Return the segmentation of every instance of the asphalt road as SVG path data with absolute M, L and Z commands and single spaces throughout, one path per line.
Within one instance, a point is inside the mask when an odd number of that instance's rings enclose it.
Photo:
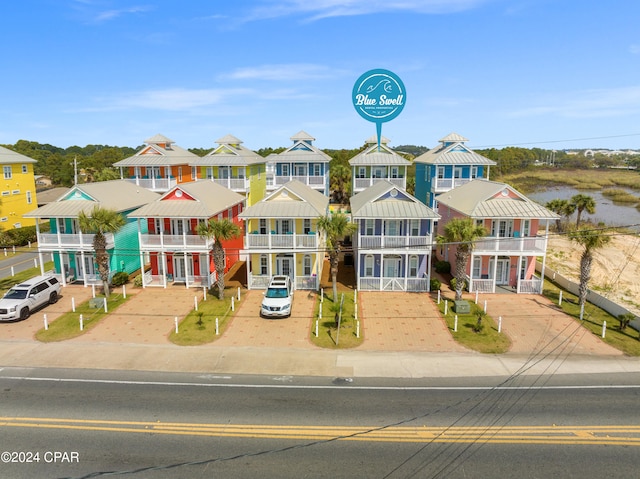
M 255 377 L 94 371 L 4 369 L 0 371 L 1 445 L 0 478 L 96 477 L 189 478 L 321 477 L 390 478 L 484 478 L 488 477 L 551 478 L 637 477 L 637 458 L 640 451 L 640 418 L 635 413 L 640 397 L 640 375 L 512 378 L 402 381 L 398 380 L 352 380 L 344 378 Z
M 4 279 L 12 276 L 12 273 L 15 274 L 40 265 L 39 261 L 37 248 L 34 246 L 30 249 L 23 247 L 20 248 L 18 254 L 13 254 L 11 249 L 6 249 L 7 255 L 5 257 L 5 250 L 0 248 L 0 278 Z M 45 262 L 50 260 L 50 255 L 45 253 L 44 258 Z

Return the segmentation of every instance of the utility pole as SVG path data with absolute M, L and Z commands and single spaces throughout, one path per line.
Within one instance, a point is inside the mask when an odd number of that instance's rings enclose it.
M 78 180 L 77 167 L 77 158 L 78 157 L 74 156 L 74 164 L 73 162 L 74 168 L 74 185 L 77 185 Z

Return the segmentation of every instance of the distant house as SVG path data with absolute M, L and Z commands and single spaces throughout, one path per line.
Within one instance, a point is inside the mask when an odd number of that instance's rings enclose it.
M 378 148 L 377 137 L 371 137 L 366 142 L 367 148 L 349 160 L 349 164 L 352 170 L 352 186 L 351 190 L 353 194 L 358 193 L 378 182 L 383 181 L 387 181 L 404 190 L 406 188 L 407 168 L 412 163 L 387 146 L 389 139 L 385 137 L 381 138 L 380 148 Z
M 216 183 L 199 181 L 176 186 L 156 200 L 132 212 L 129 217 L 137 219 L 140 249 L 139 253 L 141 263 L 145 256 L 149 256 L 150 268 L 143 278 L 143 287 L 154 286 L 164 287 L 172 283 L 184 283 L 186 287 L 210 287 L 215 283 L 216 277 L 212 254 L 212 247 L 215 240 L 200 237 L 197 232 L 198 224 L 214 219 L 228 219 L 242 227 L 243 223 L 237 216 L 243 209 L 244 197 Z M 242 235 L 238 238 L 222 242 L 225 251 L 226 271 L 238 260 L 243 241 Z
M 318 289 L 324 261 L 324 244 L 323 235 L 318 231 L 317 220 L 328 213 L 329 198 L 318 191 L 293 179 L 275 191 L 258 203 L 246 209 L 239 216 L 246 221 L 246 230 L 244 246 L 244 253 L 247 257 L 248 285 L 249 289 L 257 289 L 266 288 L 272 275 L 289 275 L 296 289 Z
M 134 184 L 156 192 L 165 192 L 178 184 L 195 180 L 195 173 L 190 165 L 197 160 L 198 156 L 176 145 L 174 141 L 160 134 L 159 134 L 145 140 L 146 145 L 133 156 L 116 162 L 112 165 L 120 169 L 121 178 Z
M 204 179 L 212 181 L 246 197 L 246 206 L 251 206 L 264 198 L 266 191 L 266 160 L 255 152 L 243 146 L 241 140 L 232 135 L 227 135 L 215 141 L 220 145 L 203 157 L 195 160 L 191 165 L 196 168 L 196 179 Z
M 36 189 L 33 167 L 37 160 L 0 146 L 0 164 L 3 169 L 3 181 L 0 190 L 0 228 L 5 230 L 35 225 L 35 219 L 26 215 L 37 208 Z
M 497 164 L 495 162 L 476 153 L 464 144 L 469 140 L 456 133 L 452 133 L 439 140 L 440 145 L 414 159 L 416 174 L 415 197 L 430 207 L 436 209 L 435 197 L 440 194 L 462 185 L 478 178 L 484 178 L 489 179 L 490 166 Z
M 132 273 L 140 269 L 142 265 L 140 259 L 137 222 L 128 215 L 134 210 L 158 198 L 158 194 L 124 180 L 108 181 L 76 185 L 58 199 L 29 213 L 29 218 L 48 219 L 50 224 L 50 231 L 45 233 L 40 232 L 39 224 L 36 224 L 40 265 L 44 275 L 44 253 L 50 253 L 53 257 L 55 273 L 60 276 L 63 284 L 67 282 L 82 281 L 85 285 L 101 283 L 97 268 L 93 246 L 94 234 L 81 231 L 77 216 L 82 212 L 90 215 L 95 206 L 119 212 L 125 219 L 127 224 L 115 234 L 106 233 L 107 247 L 111 259 L 110 268 L 111 274 L 122 271 Z
M 439 218 L 435 212 L 399 187 L 386 180 L 381 180 L 350 198 L 352 220 L 357 224 L 358 228 L 353 240 L 357 286 L 357 290 L 398 291 L 430 291 L 431 252 L 433 247 L 433 223 Z
M 329 164 L 331 157 L 313 145 L 314 138 L 305 131 L 301 131 L 290 138 L 294 144 L 286 150 L 278 154 L 272 154 L 267 157 L 267 191 L 271 192 L 292 180 L 295 180 L 327 196 L 329 195 Z
M 542 223 L 548 232 L 550 223 L 560 217 L 551 211 L 526 197 L 507 184 L 485 180 L 474 180 L 440 195 L 436 199 L 441 219 L 438 223 L 438 233 L 442 235 L 448 222 L 455 218 L 471 218 L 476 224 L 484 227 L 488 234 L 475 242 L 471 259 L 467 267 L 468 288 L 470 292 L 495 293 L 497 288 L 504 287 L 515 292 L 541 294 L 542 290 L 547 246 L 547 233 L 540 234 Z M 450 262 L 454 271 L 456 244 L 437 247 L 436 251 L 439 258 Z M 536 263 L 539 259 L 541 263 L 542 271 L 541 276 L 536 275 Z

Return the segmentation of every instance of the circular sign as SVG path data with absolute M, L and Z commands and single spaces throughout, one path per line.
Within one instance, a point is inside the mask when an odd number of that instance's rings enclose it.
M 353 87 L 352 97 L 353 105 L 360 116 L 367 120 L 378 124 L 389 121 L 398 116 L 404 107 L 406 99 L 406 91 L 403 83 L 397 75 L 390 71 L 382 69 L 375 69 L 367 72 L 360 76 Z

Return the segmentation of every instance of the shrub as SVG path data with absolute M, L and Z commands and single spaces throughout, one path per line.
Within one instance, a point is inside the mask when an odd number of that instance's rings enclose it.
M 135 287 L 142 287 L 143 283 L 143 277 L 140 273 L 140 275 L 135 276 L 133 283 Z
M 449 262 L 440 260 L 436 262 L 434 266 L 437 273 L 444 274 L 450 274 L 451 269 L 451 265 Z
M 451 289 L 455 291 L 456 290 L 457 280 L 456 278 L 452 278 L 450 281 L 450 285 Z M 464 291 L 466 288 L 466 281 L 463 282 L 462 290 Z
M 113 286 L 121 286 L 129 282 L 129 274 L 125 272 L 118 272 L 114 274 L 112 278 L 112 282 Z
M 436 291 L 440 290 L 441 286 L 441 282 L 437 279 L 435 278 L 431 278 L 430 281 L 430 291 Z

